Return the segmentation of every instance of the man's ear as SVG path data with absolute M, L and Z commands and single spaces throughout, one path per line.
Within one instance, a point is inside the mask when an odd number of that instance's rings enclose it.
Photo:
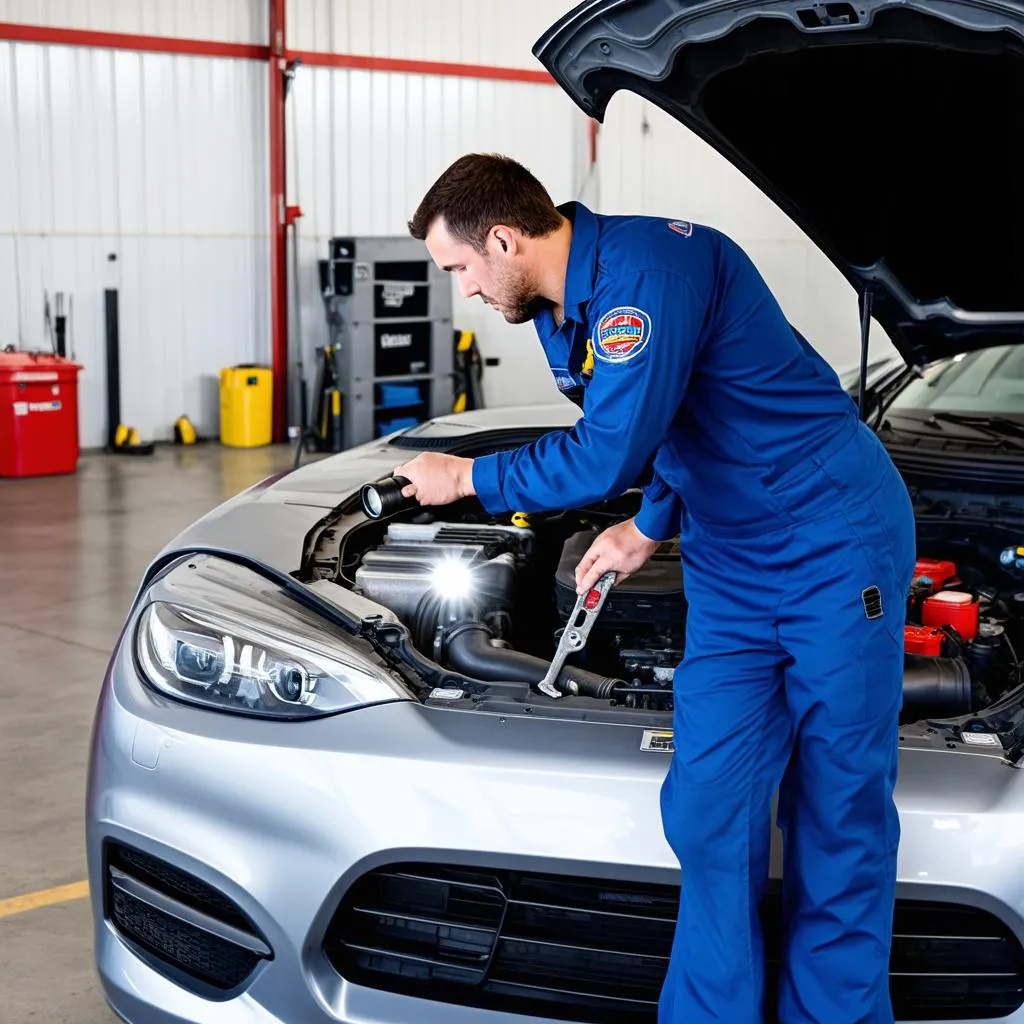
M 519 249 L 518 239 L 515 232 L 503 225 L 497 225 L 491 229 L 491 238 L 498 249 L 505 255 L 511 256 L 516 255 Z

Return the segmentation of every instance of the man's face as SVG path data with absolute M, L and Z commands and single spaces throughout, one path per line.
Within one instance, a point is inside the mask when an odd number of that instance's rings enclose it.
M 510 238 L 497 237 L 493 230 L 489 235 L 483 252 L 451 236 L 442 217 L 437 217 L 426 235 L 425 244 L 432 259 L 440 267 L 455 274 L 462 295 L 467 298 L 479 295 L 485 303 L 500 312 L 509 323 L 518 324 L 532 320 L 548 303 L 537 295 L 537 289 L 523 250 Z

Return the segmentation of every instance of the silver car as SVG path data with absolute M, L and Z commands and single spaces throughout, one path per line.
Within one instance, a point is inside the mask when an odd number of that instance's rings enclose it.
M 596 532 L 637 510 L 635 489 L 588 508 L 490 518 L 474 499 L 372 519 L 364 513 L 358 490 L 423 449 L 475 456 L 573 426 L 574 405 L 451 415 L 262 482 L 213 511 L 173 541 L 147 571 L 112 658 L 96 714 L 87 801 L 88 850 L 98 970 L 111 1007 L 132 1024 L 652 1023 L 678 908 L 679 867 L 660 830 L 659 791 L 673 749 L 671 671 L 685 650 L 686 599 L 678 546 L 665 543 L 646 568 L 612 591 L 583 655 L 558 676 L 558 698 L 537 691 L 576 597 L 572 569 Z M 902 830 L 890 978 L 898 1020 L 1024 1020 L 1024 687 L 1024 387 L 1013 391 L 1022 330 L 1024 156 L 1015 119 L 1024 107 L 1024 6 L 994 0 L 803 2 L 592 0 L 565 16 L 534 49 L 572 99 L 597 118 L 616 89 L 631 89 L 658 103 L 733 159 L 821 245 L 864 297 L 861 308 L 883 324 L 908 366 L 874 375 L 862 407 L 904 473 L 918 512 L 918 570 L 909 601 L 898 807 Z M 777 888 L 763 904 L 771 976 L 779 954 Z

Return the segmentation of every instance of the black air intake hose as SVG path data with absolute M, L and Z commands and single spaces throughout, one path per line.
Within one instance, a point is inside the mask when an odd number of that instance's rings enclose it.
M 908 655 L 905 659 L 903 690 L 903 716 L 912 719 L 953 717 L 969 713 L 972 709 L 972 686 L 968 667 L 962 658 L 948 658 Z
M 549 668 L 549 663 L 539 658 L 503 646 L 495 642 L 487 626 L 478 622 L 464 622 L 448 630 L 442 639 L 442 661 L 448 667 L 472 678 L 485 681 L 521 682 L 535 685 L 543 679 Z M 570 693 L 569 684 L 575 682 L 579 695 L 605 700 L 610 699 L 615 688 L 625 684 L 620 680 L 601 676 L 570 666 L 565 666 L 559 676 L 556 684 L 563 692 Z

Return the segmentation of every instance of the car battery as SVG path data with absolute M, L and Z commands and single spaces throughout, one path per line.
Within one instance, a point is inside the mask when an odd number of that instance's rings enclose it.
M 904 628 L 904 647 L 905 653 L 913 655 L 938 657 L 942 655 L 943 644 L 946 638 L 945 634 L 941 629 L 930 626 L 921 626 L 913 624 L 906 624 Z
M 79 453 L 79 431 L 77 390 L 80 365 L 70 360 L 48 353 L 0 352 L 0 477 L 22 477 L 73 473 L 77 468 Z

